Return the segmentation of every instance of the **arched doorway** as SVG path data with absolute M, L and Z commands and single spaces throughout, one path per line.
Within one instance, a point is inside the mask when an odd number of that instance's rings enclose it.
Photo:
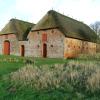
M 24 57 L 25 52 L 25 48 L 24 45 L 21 45 L 20 52 L 22 57 L 23 55 Z
M 10 55 L 10 42 L 8 41 L 4 41 L 4 45 L 3 54 L 6 55 Z
M 47 44 L 44 43 L 43 46 L 43 57 L 46 58 L 47 56 Z

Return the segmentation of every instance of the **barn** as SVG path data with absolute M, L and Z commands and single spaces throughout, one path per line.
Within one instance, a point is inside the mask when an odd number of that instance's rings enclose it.
M 70 58 L 78 56 L 80 54 L 85 54 L 89 53 L 92 54 L 96 53 L 96 40 L 97 36 L 91 28 L 85 24 L 74 19 L 66 16 L 57 12 L 53 10 L 49 10 L 46 15 L 33 27 L 29 33 L 27 39 L 28 37 L 29 47 L 29 55 L 35 57 L 40 57 L 57 58 Z
M 33 28 L 34 24 L 24 21 L 17 19 L 11 19 L 0 32 L 0 54 L 9 55 L 19 55 L 23 56 L 27 53 L 24 52 L 28 49 L 26 48 L 25 48 L 28 44 L 27 40 L 27 36 L 32 26 Z

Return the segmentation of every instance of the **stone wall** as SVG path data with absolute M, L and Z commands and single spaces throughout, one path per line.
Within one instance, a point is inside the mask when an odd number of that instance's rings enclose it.
M 96 47 L 96 52 L 99 53 L 100 53 L 100 44 L 97 44 Z
M 83 41 L 76 39 L 71 38 L 67 38 L 57 29 L 50 29 L 48 30 L 44 30 L 32 32 L 29 33 L 28 38 L 30 40 L 26 41 L 18 41 L 15 34 L 1 35 L 0 36 L 0 54 L 3 54 L 4 48 L 4 41 L 9 41 L 10 43 L 10 54 L 13 55 L 17 55 L 21 56 L 21 48 L 22 44 L 24 46 L 24 50 L 25 56 L 34 57 L 43 57 L 43 44 L 46 44 L 47 46 L 47 57 L 50 58 L 61 58 L 65 57 L 66 58 L 70 58 L 78 56 L 80 54 L 92 54 L 97 52 L 95 51 L 100 52 L 100 44 L 93 43 L 91 42 Z M 43 34 L 45 34 L 45 38 L 44 39 L 42 38 Z
M 57 29 L 51 29 L 47 30 L 44 30 L 32 32 L 30 32 L 28 36 L 29 42 L 29 49 L 30 47 L 29 53 L 30 53 L 29 55 L 36 57 L 43 57 L 43 44 L 45 43 L 47 46 L 47 57 L 50 58 L 63 58 L 64 52 L 64 35 Z M 47 34 L 47 40 L 45 41 L 42 40 L 42 36 L 43 34 Z
M 19 41 L 19 47 L 18 45 L 19 50 L 19 54 L 21 57 L 21 47 L 23 44 L 24 48 L 24 56 L 32 56 L 30 55 L 30 51 L 29 42 L 27 41 Z
M 13 55 L 19 55 L 19 50 L 18 45 L 19 47 L 18 41 L 15 34 L 9 34 L 5 35 L 0 35 L 0 54 L 3 54 L 4 48 L 4 41 L 9 41 L 10 43 L 10 54 Z
M 76 57 L 80 54 L 91 54 L 96 53 L 96 43 L 89 42 L 76 39 L 70 38 L 65 38 L 64 43 L 64 57 L 67 58 L 72 58 Z

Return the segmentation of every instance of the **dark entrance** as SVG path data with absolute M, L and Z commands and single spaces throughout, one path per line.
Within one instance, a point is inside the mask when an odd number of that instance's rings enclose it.
M 8 41 L 4 41 L 4 47 L 3 54 L 6 55 L 10 55 L 10 42 Z
M 46 58 L 47 56 L 47 44 L 44 43 L 43 46 L 43 57 Z
M 21 51 L 21 56 L 24 56 L 25 52 L 25 48 L 24 45 L 21 45 L 21 49 L 20 53 Z

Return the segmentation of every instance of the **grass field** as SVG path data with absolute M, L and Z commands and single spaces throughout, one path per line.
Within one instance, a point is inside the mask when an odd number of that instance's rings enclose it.
M 48 65 L 53 64 L 57 64 L 55 63 L 60 64 L 62 64 L 67 61 L 63 59 L 58 59 L 52 58 L 54 59 L 50 58 L 46 58 L 48 59 L 42 58 L 31 58 L 27 57 L 27 58 L 15 56 L 4 56 L 0 55 L 0 76 L 4 74 L 7 74 L 13 71 L 15 71 L 22 67 L 24 67 L 26 64 L 31 63 L 33 66 L 34 64 L 40 66 L 38 65 L 43 65 L 46 64 Z
M 54 59 L 46 58 L 48 59 L 40 58 L 27 58 L 12 56 L 0 56 L 0 100 L 62 100 L 99 100 L 100 98 L 100 54 L 95 54 L 97 55 L 81 55 L 79 58 L 75 59 Z

